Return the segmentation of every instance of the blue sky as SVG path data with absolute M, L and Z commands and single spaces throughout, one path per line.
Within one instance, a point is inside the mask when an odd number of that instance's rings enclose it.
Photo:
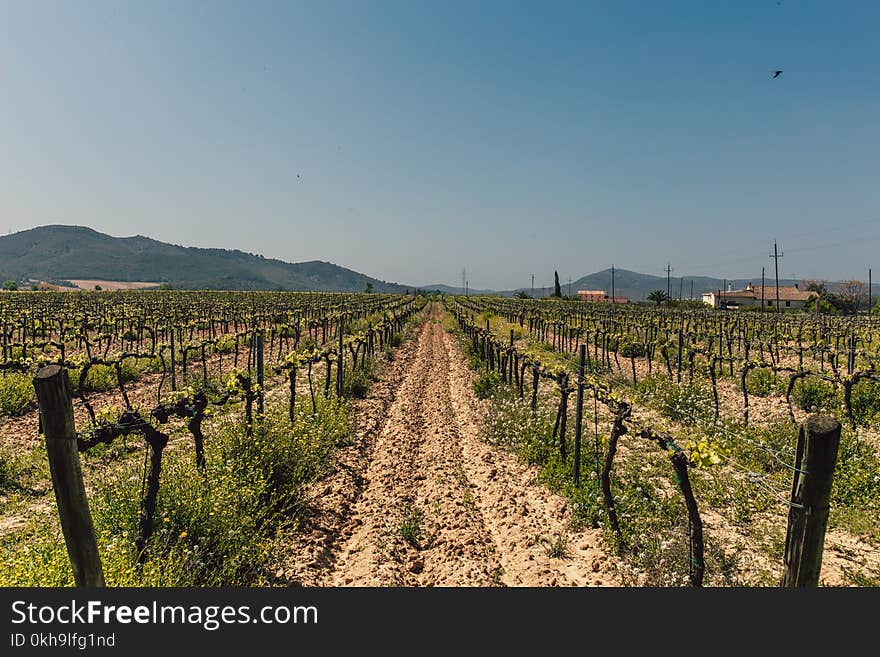
M 50 223 L 81 224 L 118 236 L 137 234 L 186 245 L 238 248 L 288 260 L 328 260 L 381 278 L 410 284 L 457 283 L 466 266 L 471 286 L 503 288 L 550 284 L 555 268 L 563 281 L 614 265 L 661 276 L 668 259 L 676 275 L 757 276 L 776 237 L 783 252 L 781 276 L 863 279 L 880 246 L 880 3 L 803 0 L 669 2 L 8 2 L 0 2 L 0 230 L 13 231 Z

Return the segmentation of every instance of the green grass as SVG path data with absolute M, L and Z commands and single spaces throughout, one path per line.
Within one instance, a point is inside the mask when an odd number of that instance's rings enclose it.
M 414 506 L 405 508 L 399 528 L 399 533 L 403 540 L 416 549 L 420 549 L 424 536 L 422 525 L 424 518 L 423 512 Z
M 842 432 L 832 487 L 831 505 L 829 524 L 833 527 L 843 527 L 854 533 L 880 541 L 880 459 L 875 448 L 852 431 L 845 428 Z
M 0 415 L 11 416 L 17 416 L 31 409 L 35 400 L 35 392 L 30 375 L 14 372 L 0 373 Z
M 833 411 L 839 407 L 839 399 L 833 385 L 814 377 L 805 377 L 796 382 L 791 395 L 792 402 L 803 411 L 809 412 L 813 410 L 822 411 Z
M 17 486 L 21 470 L 21 466 L 18 460 L 12 453 L 3 448 L 0 452 L 0 494 L 1 494 Z
M 473 387 L 474 392 L 478 398 L 485 399 L 489 397 L 494 389 L 498 387 L 501 382 L 501 378 L 499 374 L 493 371 L 486 371 L 481 374 L 478 379 L 474 382 Z
M 851 394 L 851 403 L 854 417 L 859 424 L 866 426 L 880 424 L 880 383 L 873 381 L 863 379 L 853 386 Z
M 373 369 L 373 360 L 367 360 L 365 366 L 353 370 L 350 368 L 344 371 L 343 388 L 343 395 L 347 398 L 352 397 L 360 399 L 366 398 L 369 392 L 370 387 L 376 378 Z
M 782 379 L 776 376 L 771 369 L 760 367 L 749 370 L 746 376 L 746 387 L 749 394 L 759 397 L 765 397 L 779 393 L 784 393 L 786 388 L 787 383 Z
M 269 581 L 267 569 L 279 551 L 279 541 L 285 531 L 295 525 L 303 500 L 304 487 L 328 471 L 332 451 L 352 435 L 352 423 L 348 407 L 343 401 L 319 398 L 318 414 L 299 410 L 292 426 L 282 408 L 270 410 L 263 422 L 256 425 L 253 437 L 247 437 L 241 420 L 226 420 L 207 437 L 207 472 L 203 474 L 195 467 L 193 451 L 184 448 L 168 449 L 164 457 L 154 533 L 148 545 L 149 557 L 144 568 L 137 568 L 134 544 L 140 512 L 142 464 L 133 458 L 89 484 L 93 491 L 90 502 L 106 581 L 110 586 L 236 586 L 262 584 Z M 57 519 L 54 514 L 49 521 L 37 519 L 22 531 L 9 534 L 0 541 L 0 586 L 71 586 L 72 574 Z
M 676 422 L 689 426 L 710 423 L 714 417 L 714 406 L 713 395 L 710 387 L 698 382 L 677 384 L 666 377 L 661 375 L 655 375 L 640 382 L 636 388 L 636 394 L 637 400 L 656 409 L 665 417 Z
M 88 371 L 83 386 L 83 392 L 103 392 L 118 389 L 119 385 L 119 379 L 115 367 L 107 365 L 92 365 Z M 126 383 L 137 380 L 144 374 L 157 371 L 157 361 L 153 359 L 140 359 L 128 358 L 121 363 L 122 382 Z M 78 395 L 82 368 L 70 368 L 69 373 L 69 379 L 73 393 Z

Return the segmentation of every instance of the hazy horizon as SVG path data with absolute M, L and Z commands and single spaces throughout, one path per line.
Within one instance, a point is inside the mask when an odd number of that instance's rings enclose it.
M 180 245 L 237 249 L 293 262 L 322 259 L 393 283 L 460 286 L 463 267 L 471 288 L 502 290 L 551 284 L 554 269 L 563 283 L 612 266 L 662 277 L 668 260 L 674 275 L 743 278 L 742 271 L 772 270 L 771 243 L 780 241 L 780 278 L 864 279 L 880 243 L 876 173 L 880 164 L 880 44 L 880 4 L 865 2 L 745 1 L 722 7 L 690 0 L 676 3 L 377 3 L 9 2 L 0 6 L 0 214 L 4 233 L 50 224 L 83 225 L 118 237 L 138 234 Z

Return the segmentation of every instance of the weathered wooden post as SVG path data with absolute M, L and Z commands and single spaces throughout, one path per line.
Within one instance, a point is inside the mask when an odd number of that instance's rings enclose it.
M 340 317 L 338 332 L 338 353 L 336 377 L 337 396 L 342 396 L 344 388 L 344 370 L 343 365 L 344 357 L 343 344 L 344 322 L 343 318 Z
M 63 533 L 76 585 L 82 587 L 104 587 L 104 580 L 93 523 L 84 486 L 76 439 L 73 411 L 70 397 L 67 373 L 61 366 L 54 364 L 40 369 L 33 380 L 38 401 L 42 426 L 45 435 L 48 460 Z
M 574 446 L 574 452 L 573 477 L 575 485 L 579 485 L 581 452 L 582 422 L 583 401 L 585 366 L 585 356 L 586 346 L 581 343 L 579 351 L 578 376 L 577 383 L 577 393 Z
M 789 514 L 784 561 L 785 568 L 781 587 L 816 587 L 819 582 L 834 470 L 836 463 L 842 425 L 833 416 L 821 415 L 811 415 L 800 430 Z
M 256 364 L 258 392 L 257 398 L 258 404 L 258 413 L 261 417 L 264 413 L 264 335 L 263 330 L 259 329 L 256 335 Z
M 170 341 L 171 363 L 170 365 L 171 369 L 171 385 L 172 391 L 177 391 L 176 378 L 176 361 L 175 346 L 174 333 L 175 329 L 172 323 L 170 330 Z

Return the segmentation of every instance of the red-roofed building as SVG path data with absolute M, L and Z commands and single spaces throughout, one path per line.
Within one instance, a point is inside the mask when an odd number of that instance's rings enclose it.
M 630 303 L 630 299 L 628 297 L 622 296 L 609 297 L 603 290 L 578 290 L 577 294 L 581 301 L 592 303 L 605 303 L 626 304 Z

